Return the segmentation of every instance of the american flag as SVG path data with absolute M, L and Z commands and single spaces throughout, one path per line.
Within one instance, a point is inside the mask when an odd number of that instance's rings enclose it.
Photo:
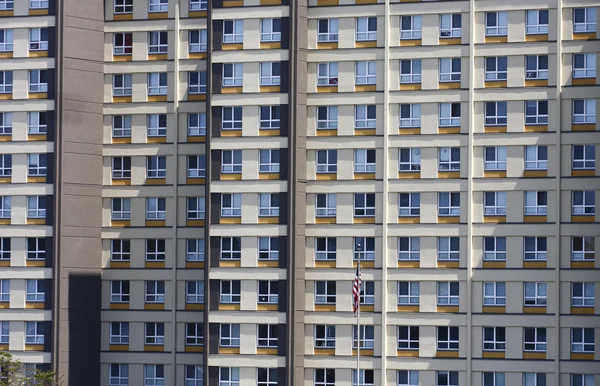
M 360 266 L 358 263 L 357 267 L 353 287 L 352 296 L 353 294 L 353 312 L 356 313 L 359 307 L 360 301 L 360 291 L 362 284 L 361 274 L 360 270 Z

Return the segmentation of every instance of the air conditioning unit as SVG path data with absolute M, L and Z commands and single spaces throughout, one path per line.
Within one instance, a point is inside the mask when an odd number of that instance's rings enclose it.
M 451 36 L 451 32 L 449 31 L 441 31 L 441 37 L 447 37 Z
M 537 78 L 537 74 L 534 72 L 526 72 L 526 78 L 529 79 Z

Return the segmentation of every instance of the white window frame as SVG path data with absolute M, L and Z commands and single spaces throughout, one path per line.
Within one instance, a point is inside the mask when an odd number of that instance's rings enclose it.
M 27 255 L 25 259 L 35 261 L 42 261 L 46 259 L 46 238 L 35 237 L 37 238 L 27 238 L 27 244 L 26 251 Z
M 356 42 L 367 41 L 377 41 L 377 17 L 357 17 L 356 20 L 356 31 L 355 40 Z M 373 27 L 372 23 L 373 19 L 375 22 L 375 28 L 373 31 L 372 27 Z
M 571 307 L 595 307 L 595 282 L 571 282 Z M 581 291 L 581 295 L 575 295 L 575 293 Z M 576 291 L 576 287 L 578 288 Z
M 398 261 L 420 261 L 420 237 L 416 236 L 410 237 L 398 237 Z
M 421 128 L 421 103 L 412 103 L 410 104 L 402 104 L 398 105 L 399 115 L 399 128 Z M 405 114 L 408 113 L 408 115 Z
M 438 216 L 460 216 L 460 192 L 438 192 Z M 448 206 L 442 206 L 442 200 L 447 195 L 448 201 Z M 454 205 L 453 206 L 453 202 L 456 197 L 458 197 L 458 206 Z
M 257 324 L 257 348 L 278 348 L 278 324 Z
M 400 17 L 400 40 L 414 40 L 422 38 L 422 15 L 404 15 Z M 405 26 L 405 19 L 407 24 L 411 24 L 408 29 L 404 28 Z
M 376 149 L 354 149 L 354 173 L 376 173 Z
M 132 131 L 132 115 L 113 115 L 111 120 L 112 122 L 112 138 L 130 138 Z
M 204 153 L 199 155 L 187 155 L 187 178 L 206 178 L 206 157 Z
M 314 325 L 314 348 L 335 348 L 336 344 L 336 325 Z
M 187 239 L 186 244 L 186 261 L 191 262 L 205 262 L 205 239 Z
M 507 73 L 508 69 L 507 58 L 506 56 L 498 56 L 496 57 L 485 57 L 485 81 L 507 81 Z
M 160 364 L 144 364 L 144 386 L 164 386 L 164 365 Z
M 46 176 L 47 174 L 48 154 L 45 153 L 41 154 L 27 154 L 28 160 L 28 169 L 27 176 L 29 177 L 33 177 Z
M 227 261 L 236 261 L 241 260 L 241 237 L 221 237 L 220 248 L 220 260 Z
M 46 218 L 47 204 L 46 196 L 27 196 L 27 219 L 42 219 Z
M 204 304 L 204 281 L 200 280 L 190 280 L 185 282 L 186 293 L 185 298 L 185 304 Z
M 541 10 L 526 10 L 526 35 L 544 34 L 548 34 L 549 10 L 545 9 Z M 541 21 L 543 13 L 545 16 L 546 22 L 545 24 Z
M 442 103 L 439 103 L 439 127 L 460 127 L 461 123 L 461 113 L 462 107 L 460 102 L 446 102 Z
M 525 152 L 524 156 L 525 162 L 525 170 L 547 170 L 548 164 L 548 159 L 547 161 L 548 154 L 548 150 L 547 146 L 537 146 L 534 145 L 530 146 L 525 146 Z M 539 157 L 543 157 L 543 154 L 540 154 L 540 151 L 543 147 L 545 154 L 545 159 Z
M 440 38 L 456 38 L 461 37 L 462 23 L 462 16 L 459 12 L 458 14 L 440 14 Z M 454 19 L 458 15 L 458 22 Z M 454 25 L 458 23 L 458 26 Z
M 506 216 L 507 212 L 507 207 L 506 209 L 507 201 L 507 192 L 484 192 L 484 216 Z
M 113 13 L 116 14 L 129 14 L 133 13 L 133 0 L 114 0 L 114 4 Z
M 317 22 L 317 43 L 326 43 L 337 42 L 339 37 L 338 26 L 338 18 L 331 18 L 329 19 L 319 19 Z M 327 30 L 322 32 L 321 28 L 323 26 L 325 26 L 326 21 Z
M 596 99 L 573 99 L 573 107 L 572 124 L 592 124 L 596 123 Z
M 129 344 L 130 337 L 129 326 L 129 322 L 110 322 L 109 340 L 110 344 L 119 344 L 117 345 L 125 344 Z
M 336 217 L 337 213 L 337 197 L 335 193 L 322 193 L 315 195 L 316 206 L 316 217 Z M 319 198 L 325 198 L 325 206 L 319 207 Z
M 165 262 L 166 258 L 166 243 L 165 239 L 146 239 L 146 243 L 145 260 L 152 262 Z
M 316 174 L 331 173 L 337 173 L 337 150 L 316 150 Z
M 258 280 L 258 298 L 257 300 L 258 304 L 278 304 L 279 300 L 279 281 L 275 280 Z
M 165 282 L 161 280 L 146 280 L 145 283 L 145 303 L 152 304 L 164 304 L 165 300 Z
M 129 384 L 129 369 L 128 364 L 120 364 L 110 363 L 109 366 L 109 386 L 120 386 Z
M 535 237 L 526 236 L 524 239 L 524 261 L 547 261 L 547 238 L 539 236 Z
M 337 253 L 337 241 L 336 237 L 315 237 L 315 261 L 335 261 Z
M 272 237 L 258 237 L 258 261 L 278 261 L 279 259 L 280 248 L 279 243 L 279 237 L 276 236 Z
M 29 70 L 29 93 L 44 93 L 48 92 L 48 70 Z M 46 78 L 46 82 L 42 82 L 44 77 Z
M 571 261 L 595 261 L 595 237 L 591 236 L 571 236 Z M 577 248 L 576 244 L 581 244 L 581 246 Z
M 462 67 L 461 62 L 461 58 L 439 58 L 439 83 L 452 82 L 461 82 L 461 69 Z M 455 66 L 456 63 L 458 63 L 458 71 L 456 71 Z
M 356 325 L 353 325 L 352 336 L 352 350 L 357 350 L 359 344 L 361 350 L 370 350 L 374 349 L 375 344 L 374 343 L 375 331 L 374 325 L 369 325 L 361 324 L 358 330 Z M 360 338 L 358 335 L 358 331 L 360 331 Z
M 244 28 L 243 19 L 239 19 L 235 20 L 223 20 L 223 44 L 232 44 L 243 43 Z M 232 32 L 228 32 L 229 29 Z
M 595 144 L 585 144 L 580 145 L 572 145 L 572 170 L 594 170 L 596 165 L 595 154 Z M 580 153 L 579 155 L 575 153 Z
M 0 52 L 12 52 L 14 48 L 13 31 L 12 29 L 0 29 L 0 36 L 1 40 L 0 45 Z
M 128 55 L 132 55 L 132 51 L 133 37 L 131 32 L 118 32 L 113 34 L 113 55 L 115 56 Z M 127 46 L 127 36 L 131 37 L 130 39 L 131 43 Z M 119 45 L 117 42 L 117 37 L 120 37 L 121 42 Z
M 437 261 L 460 261 L 460 237 L 456 236 L 444 236 L 442 237 L 438 237 L 437 242 Z
M 219 327 L 220 332 L 219 335 L 219 347 L 240 347 L 240 324 L 221 323 Z
M 0 71 L 0 94 L 11 94 L 13 91 L 13 71 L 9 70 L 3 70 L 5 71 Z
M 260 41 L 263 42 L 280 42 L 282 34 L 281 29 L 281 20 L 273 18 L 261 18 Z M 279 29 L 279 31 L 276 30 Z
M 221 206 L 220 217 L 241 217 L 241 209 L 242 193 L 222 193 L 221 196 Z
M 525 201 L 524 214 L 527 215 L 547 215 L 548 211 L 548 195 L 547 191 L 524 191 L 525 198 L 524 203 Z
M 538 386 L 547 385 L 546 378 L 546 374 L 544 373 L 535 373 L 525 372 L 527 373 L 523 373 L 523 385 L 526 386 Z
M 327 368 L 320 368 L 318 369 L 314 369 L 314 386 L 335 386 L 335 369 Z
M 496 326 L 492 327 L 485 326 L 483 329 L 483 342 L 482 347 L 483 351 L 501 352 L 505 352 L 506 348 L 506 332 L 505 327 L 498 327 Z M 504 340 L 500 339 L 502 334 L 504 335 Z M 491 332 L 490 336 L 485 336 Z
M 482 386 L 505 386 L 505 373 L 503 372 L 483 372 L 482 375 Z
M 221 130 L 242 130 L 242 125 L 243 107 L 241 106 L 224 106 L 222 109 L 222 119 Z
M 26 303 L 33 302 L 45 302 L 45 283 L 44 279 L 27 279 L 26 282 Z
M 397 295 L 398 293 L 397 304 L 399 306 L 412 306 L 420 304 L 420 282 L 416 281 L 398 281 L 397 286 Z
M 125 262 L 130 261 L 131 253 L 130 240 L 126 239 L 111 239 L 110 241 L 111 248 L 110 253 L 111 261 Z M 37 249 L 40 247 L 37 247 L 35 251 L 31 253 L 39 253 Z
M 280 173 L 281 166 L 280 161 L 281 154 L 280 153 L 280 149 L 259 149 L 259 173 Z
M 315 305 L 335 305 L 336 303 L 337 294 L 336 281 L 315 281 Z
M 317 86 L 338 86 L 338 62 L 325 62 L 323 63 L 317 63 Z
M 186 335 L 185 346 L 204 346 L 204 324 L 196 322 L 191 322 L 185 324 Z
M 330 130 L 338 128 L 338 106 L 317 106 L 317 130 L 321 129 Z M 323 115 L 325 115 L 325 119 L 321 119 Z
M 188 113 L 188 136 L 206 136 L 206 131 L 207 113 Z
M 405 351 L 419 350 L 420 329 L 418 325 L 407 325 L 403 326 L 397 326 L 397 350 L 407 350 Z M 406 334 L 400 332 L 405 329 Z M 414 338 L 416 334 L 416 339 Z
M 146 197 L 146 220 L 164 220 L 166 217 L 166 197 Z
M 524 282 L 523 286 L 524 290 L 524 307 L 546 307 L 547 303 L 547 283 L 541 282 Z
M 113 74 L 113 97 L 130 96 L 132 95 L 132 74 Z
M 243 80 L 243 63 L 223 63 L 222 86 L 225 87 L 238 87 L 242 86 Z M 261 85 L 262 83 L 262 70 L 261 72 Z M 262 68 L 262 62 L 261 64 L 261 70 Z
M 483 282 L 483 306 L 500 306 L 504 307 L 506 304 L 506 282 Z
M 189 10 L 192 11 L 206 11 L 208 8 L 208 0 L 190 0 Z
M 30 344 L 41 345 L 45 343 L 45 328 L 46 330 L 45 322 L 41 321 L 26 321 L 25 340 L 26 345 Z
M 571 380 L 570 386 L 594 386 L 595 382 L 594 380 L 595 376 L 594 374 L 571 374 L 570 380 Z
M 459 305 L 460 299 L 460 285 L 458 281 L 449 281 L 445 282 L 437 282 L 437 306 L 455 306 Z
M 259 217 L 278 217 L 280 213 L 280 198 L 279 193 L 259 193 Z
M 235 367 L 219 367 L 219 386 L 240 386 L 240 381 L 239 368 Z
M 408 173 L 415 172 L 420 172 L 421 168 L 421 148 L 401 148 L 398 150 L 399 154 L 398 155 L 399 163 L 398 167 L 399 173 L 408 172 Z M 408 156 L 408 160 L 403 162 L 403 153 Z
M 167 133 L 168 119 L 167 114 L 147 114 L 147 137 L 165 137 Z
M 523 332 L 523 351 L 528 352 L 546 352 L 547 348 L 547 328 L 543 327 L 524 327 Z M 533 332 L 533 340 L 528 340 L 527 336 L 527 332 Z
M 160 54 L 164 54 L 168 53 L 169 41 L 168 31 L 149 31 L 148 34 L 148 55 Z
M 483 237 L 483 261 L 506 261 L 506 237 L 491 236 Z
M 549 108 L 547 100 L 535 100 L 531 101 L 525 101 L 525 125 L 548 125 L 548 110 Z M 534 110 L 533 114 L 529 114 L 528 111 L 529 109 Z M 545 106 L 545 115 L 543 112 Z
M 422 63 L 421 59 L 400 59 L 400 84 L 417 84 L 421 83 L 422 79 Z M 408 71 L 405 73 L 403 63 L 408 63 Z
M 0 279 L 0 301 L 4 303 L 9 302 L 10 300 L 10 279 Z
M 460 331 L 459 327 L 453 326 L 438 326 L 436 330 L 436 347 L 437 351 L 459 351 L 460 340 L 459 342 Z M 447 340 L 441 340 L 440 333 L 446 329 Z
M 577 53 L 572 55 L 572 73 L 574 79 L 595 78 L 596 74 L 597 53 Z M 582 58 L 583 66 L 577 66 L 578 58 Z
M 131 198 L 111 198 L 111 220 L 116 221 L 125 220 L 129 220 L 131 217 Z
M 155 12 L 168 12 L 168 5 L 169 0 L 149 0 L 149 5 L 148 12 L 152 13 Z
M 595 345 L 595 339 L 594 328 L 571 328 L 571 349 L 570 349 L 572 353 L 594 353 Z
M 0 261 L 10 261 L 11 251 L 11 238 L 6 237 L 2 237 L 1 239 L 0 237 Z
M 0 136 L 12 135 L 12 113 L 10 112 L 0 112 Z M 0 84 L 0 89 L 4 86 Z
M 12 174 L 12 154 L 0 154 L 0 177 L 10 177 Z M 30 155 L 28 155 L 29 159 Z
M 354 206 L 353 204 L 354 212 L 354 217 L 374 217 L 376 208 L 376 197 L 375 193 L 354 193 Z
M 165 72 L 156 72 L 152 73 L 148 73 L 148 96 L 163 96 L 167 95 L 168 85 L 168 74 Z
M 11 217 L 11 196 L 0 196 L 0 219 L 10 219 Z
M 353 261 L 375 261 L 375 237 L 353 237 Z M 366 286 L 367 281 L 363 281 L 363 284 L 361 288 L 361 297 L 364 296 L 363 291 L 366 289 L 367 285 Z M 361 298 L 361 304 L 368 304 L 363 302 Z
M 419 386 L 419 370 L 397 370 L 397 386 Z
M 420 217 L 420 192 L 410 192 L 406 193 L 401 191 L 398 195 L 398 217 Z
M 188 94 L 193 95 L 199 95 L 207 93 L 207 71 L 190 71 L 188 74 Z M 201 114 L 206 114 L 204 113 L 198 113 Z
M 130 299 L 130 282 L 127 280 L 114 280 L 110 282 L 110 303 L 129 303 Z
M 493 102 L 484 102 L 484 109 L 485 119 L 484 126 L 507 126 L 507 101 L 495 101 Z
M 485 36 L 507 36 L 508 32 L 508 11 L 501 11 L 499 12 L 486 12 L 485 17 Z M 491 18 L 493 18 L 493 24 L 489 23 Z
M 147 169 L 146 178 L 150 179 L 155 178 L 166 178 L 166 156 L 147 156 Z
M 281 130 L 281 106 L 277 105 L 267 105 L 265 106 L 260 106 L 259 113 L 259 128 L 262 130 Z
M 438 149 L 438 170 L 443 172 L 448 171 L 460 171 L 461 157 L 460 151 L 460 147 L 443 147 Z
M 43 40 L 43 31 L 45 31 L 47 36 L 49 35 L 48 28 L 30 28 L 29 33 L 29 51 L 47 51 L 49 46 L 48 40 Z
M 486 146 L 484 149 L 484 171 L 506 171 L 507 161 L 507 150 L 506 146 L 491 146 L 493 147 Z
M 597 27 L 597 21 L 596 8 L 592 7 L 587 8 L 573 8 L 573 33 L 586 33 L 595 32 Z M 578 13 L 582 13 L 580 12 L 583 11 L 584 19 L 582 22 L 578 22 Z
M 359 86 L 362 85 L 376 85 L 377 77 L 377 61 L 355 61 L 355 85 Z
M 205 220 L 205 196 L 199 196 L 197 197 L 187 197 L 186 219 L 191 220 Z
M 549 63 L 549 59 L 548 55 L 527 55 L 525 58 L 526 72 L 525 77 L 526 81 L 529 80 L 547 80 L 548 76 L 549 68 L 548 70 Z
M 189 30 L 189 53 L 198 53 L 207 52 L 208 42 L 207 33 L 207 29 L 201 29 L 197 30 Z
M 592 216 L 595 215 L 595 190 L 588 190 L 582 191 L 578 190 L 576 191 L 572 191 L 572 216 L 584 215 L 588 215 Z

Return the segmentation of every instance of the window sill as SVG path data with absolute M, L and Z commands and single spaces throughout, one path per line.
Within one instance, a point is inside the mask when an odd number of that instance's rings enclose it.
M 506 311 L 506 307 L 504 306 L 483 306 L 482 309 L 482 313 L 502 314 L 504 314 Z
M 204 304 L 198 303 L 186 303 L 185 306 L 185 310 L 202 311 L 205 309 Z
M 576 123 L 572 124 L 572 131 L 595 131 L 596 129 L 596 123 L 586 124 L 574 124 Z
M 482 358 L 499 359 L 504 359 L 505 357 L 505 351 L 483 351 L 482 354 Z
M 133 20 L 133 13 L 121 13 L 117 14 L 114 14 L 113 16 L 113 20 L 116 21 L 120 21 Z
M 239 260 L 220 260 L 219 263 L 219 267 L 226 267 L 230 268 L 235 267 L 240 267 L 241 265 L 241 261 Z
M 580 33 L 574 32 L 573 35 L 573 40 L 595 40 L 597 37 L 597 32 L 593 31 L 595 32 L 586 32 Z
M 421 46 L 422 44 L 422 39 L 401 39 L 399 45 L 403 47 L 408 46 Z
M 109 267 L 112 269 L 125 269 L 130 268 L 130 261 L 113 261 L 111 260 L 109 264 Z
M 406 350 L 398 349 L 397 352 L 397 357 L 418 357 L 419 355 L 419 350 Z
M 403 91 L 410 91 L 417 90 L 421 90 L 422 86 L 422 84 L 420 83 L 402 83 L 399 85 L 399 89 Z
M 440 350 L 436 351 L 436 357 L 439 358 L 458 358 L 459 356 L 459 352 L 458 350 L 454 351 L 438 351 Z
M 525 359 L 530 359 L 545 360 L 546 358 L 546 352 L 528 352 L 524 351 L 522 355 L 522 358 Z
M 485 38 L 484 42 L 487 43 L 505 43 L 508 41 L 507 36 L 508 35 L 496 35 L 494 36 L 485 36 Z
M 544 42 L 548 41 L 549 38 L 547 33 L 545 34 L 526 34 L 525 39 L 526 42 Z
M 578 315 L 594 315 L 595 313 L 595 307 L 591 306 L 592 307 L 575 307 L 571 306 L 570 311 L 571 314 Z

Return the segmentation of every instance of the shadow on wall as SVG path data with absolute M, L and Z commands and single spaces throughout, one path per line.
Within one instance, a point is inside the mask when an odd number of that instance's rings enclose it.
M 68 356 L 69 366 L 68 377 L 70 386 L 100 386 L 101 380 L 100 354 L 101 346 L 101 274 L 74 274 L 69 274 L 68 314 L 69 350 Z

